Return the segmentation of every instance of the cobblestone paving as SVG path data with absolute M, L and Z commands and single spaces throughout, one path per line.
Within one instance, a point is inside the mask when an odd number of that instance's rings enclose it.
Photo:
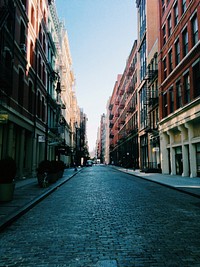
M 170 266 L 175 267 L 200 266 L 200 199 L 176 191 L 117 171 L 111 168 L 102 166 L 94 166 L 87 168 L 65 184 L 31 210 L 3 232 L 0 237 L 0 266 L 53 267 L 127 267 L 150 266 L 155 267 Z

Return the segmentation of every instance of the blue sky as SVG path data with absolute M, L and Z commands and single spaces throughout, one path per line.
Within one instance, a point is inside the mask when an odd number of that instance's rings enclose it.
M 76 94 L 79 106 L 83 108 L 88 118 L 87 133 L 90 152 L 94 148 L 97 136 L 97 129 L 100 123 L 101 114 L 106 113 L 106 105 L 108 100 L 112 93 L 115 82 L 118 74 L 123 73 L 125 65 L 135 39 L 137 39 L 137 20 L 135 0 L 55 0 L 56 5 L 59 18 L 65 22 L 65 26 L 68 34 L 69 42 L 73 65 L 73 69 L 76 80 Z

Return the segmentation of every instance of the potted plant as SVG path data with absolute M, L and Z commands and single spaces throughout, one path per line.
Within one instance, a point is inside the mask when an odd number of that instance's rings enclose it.
M 10 201 L 13 199 L 13 195 L 15 186 L 14 179 L 15 178 L 17 169 L 15 160 L 13 158 L 9 157 L 5 158 L 0 160 L 0 201 Z
M 49 180 L 49 175 L 51 171 L 51 162 L 48 160 L 44 160 L 40 162 L 38 167 L 37 170 L 37 177 L 39 186 L 44 187 L 48 186 Z

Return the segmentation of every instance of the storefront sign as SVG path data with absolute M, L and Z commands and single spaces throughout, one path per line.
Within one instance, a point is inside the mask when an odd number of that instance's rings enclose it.
M 159 152 L 159 147 L 153 147 L 152 150 L 154 152 Z
M 45 135 L 39 135 L 38 138 L 38 142 L 43 143 L 45 142 Z
M 8 114 L 6 114 L 0 113 L 0 124 L 4 124 L 7 123 L 8 119 Z

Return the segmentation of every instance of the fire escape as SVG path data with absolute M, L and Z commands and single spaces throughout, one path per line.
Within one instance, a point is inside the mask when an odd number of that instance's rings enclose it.
M 13 63 L 12 65 L 13 60 L 14 42 L 14 22 L 15 24 L 14 15 L 14 6 L 12 1 L 1 1 L 0 6 L 0 63 L 1 61 L 0 68 L 0 94 L 1 100 L 5 100 L 4 97 L 9 95 L 11 94 L 12 86 L 12 73 Z M 10 34 L 8 34 L 8 31 L 10 31 Z

